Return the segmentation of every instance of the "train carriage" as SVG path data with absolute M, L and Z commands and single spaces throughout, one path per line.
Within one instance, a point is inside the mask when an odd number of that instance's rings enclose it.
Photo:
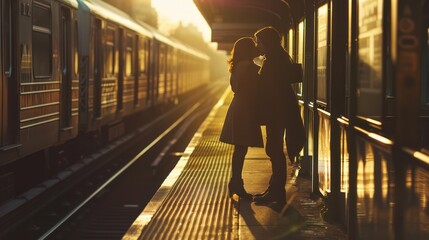
M 15 157 L 18 153 L 10 151 L 19 146 L 19 136 L 18 103 L 18 84 L 16 76 L 16 68 L 17 70 L 16 60 L 11 60 L 17 58 L 12 54 L 16 51 L 17 45 L 12 43 L 16 42 L 17 35 L 16 20 L 16 14 L 14 14 L 16 7 L 12 0 L 1 0 L 0 7 L 1 15 L 0 22 L 1 26 L 0 49 L 1 56 L 0 61 L 0 96 L 0 147 L 1 155 L 5 160 L 6 156 Z M 3 159 L 0 164 L 4 164 Z
M 0 156 L 2 164 L 55 144 L 63 142 L 75 137 L 78 133 L 78 85 L 77 56 L 77 1 L 71 0 L 62 0 L 54 1 L 37 0 L 33 1 L 2 1 L 2 20 L 3 28 L 2 45 L 3 55 L 2 99 L 1 103 L 2 111 L 2 138 Z
M 99 0 L 79 1 L 80 41 L 80 67 L 81 71 L 89 74 L 82 74 L 80 81 L 82 99 L 81 104 L 81 114 L 80 122 L 82 131 L 88 131 L 97 129 L 101 126 L 112 124 L 131 114 L 148 106 L 149 76 L 148 70 L 149 48 L 150 42 L 153 36 L 151 32 L 134 22 L 129 16 L 115 8 Z
M 151 95 L 150 100 L 153 105 L 160 103 L 174 101 L 179 96 L 189 91 L 198 86 L 201 86 L 209 81 L 209 57 L 206 55 L 188 46 L 173 38 L 167 36 L 150 26 L 144 23 L 138 23 L 151 31 L 153 35 L 153 42 L 151 46 L 150 71 L 150 75 L 151 89 L 150 93 Z
M 149 113 L 148 109 L 175 101 L 193 89 L 182 85 L 200 86 L 208 81 L 208 57 L 142 24 L 137 23 L 127 14 L 100 0 L 1 0 L 0 9 L 1 14 L 0 63 L 0 186 L 0 202 L 21 191 L 33 181 L 37 181 L 76 160 L 73 156 L 78 156 L 91 149 L 98 147 L 98 143 L 105 143 L 117 138 L 137 125 L 143 114 Z M 191 71 L 201 73 L 191 75 Z M 194 62 L 191 69 L 190 61 Z
M 172 71 L 174 55 L 176 54 L 176 44 L 167 37 L 154 29 L 152 29 L 154 36 L 154 43 L 152 51 L 157 55 L 154 62 L 157 66 L 155 69 L 152 82 L 156 83 L 155 84 L 154 89 L 154 104 L 171 100 L 174 96 L 173 97 L 171 89 L 172 81 Z

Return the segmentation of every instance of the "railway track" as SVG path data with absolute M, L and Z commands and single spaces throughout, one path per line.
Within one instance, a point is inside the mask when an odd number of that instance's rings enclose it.
M 125 136 L 112 143 L 102 150 L 84 159 L 75 166 L 57 174 L 56 179 L 61 175 L 68 175 L 64 179 L 10 213 L 1 223 L 2 231 L 0 236 L 9 239 L 48 239 L 52 238 L 71 239 L 100 238 L 100 239 L 117 238 L 126 231 L 128 227 L 151 197 L 180 156 L 197 127 L 211 108 L 225 87 L 225 83 L 217 83 L 179 105 L 171 111 L 167 112 L 141 127 L 133 133 Z M 28 211 L 27 216 L 23 213 Z

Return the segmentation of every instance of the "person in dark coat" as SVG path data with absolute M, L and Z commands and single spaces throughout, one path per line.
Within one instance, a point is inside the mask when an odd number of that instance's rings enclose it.
M 240 198 L 251 199 L 252 195 L 247 193 L 244 188 L 242 177 L 242 172 L 245 156 L 249 147 L 263 147 L 263 141 L 257 113 L 257 96 L 259 76 L 259 67 L 253 63 L 253 59 L 260 55 L 251 37 L 243 37 L 236 41 L 231 52 L 231 58 L 229 61 L 230 83 L 234 96 L 228 110 L 219 140 L 222 142 L 234 145 L 234 151 L 232 159 L 232 177 L 228 185 L 230 197 L 236 193 Z
M 287 148 L 289 157 L 292 158 L 297 155 L 303 146 L 303 133 L 305 138 L 302 121 L 300 116 L 298 103 L 294 92 L 290 83 L 290 67 L 292 63 L 288 54 L 281 45 L 281 37 L 277 30 L 272 27 L 265 27 L 256 32 L 254 36 L 256 41 L 256 45 L 260 51 L 265 57 L 259 73 L 262 81 L 261 93 L 262 110 L 263 120 L 266 127 L 267 134 L 266 153 L 270 158 L 272 166 L 272 175 L 268 189 L 263 193 L 255 196 L 254 201 L 257 203 L 265 203 L 276 202 L 280 204 L 285 204 L 286 200 L 285 183 L 286 185 L 286 158 L 283 150 L 284 144 L 285 130 L 289 133 L 295 133 L 296 129 L 300 129 L 299 134 L 287 134 Z M 294 138 L 300 139 L 295 143 Z

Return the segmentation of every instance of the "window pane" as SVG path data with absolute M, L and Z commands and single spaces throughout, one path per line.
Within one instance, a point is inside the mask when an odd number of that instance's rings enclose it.
M 11 5 L 10 1 L 5 1 L 4 4 L 3 14 L 4 28 L 4 34 L 3 39 L 4 49 L 4 69 L 5 75 L 9 76 L 11 73 L 11 67 L 12 69 L 11 62 L 11 57 L 12 46 L 11 42 L 12 32 L 12 28 L 11 23 L 12 25 L 11 16 L 12 16 L 11 11 Z
M 294 54 L 294 50 L 293 46 L 294 42 L 294 33 L 293 29 L 290 29 L 288 33 L 288 51 L 289 55 L 293 58 Z
M 33 11 L 32 15 L 33 19 L 32 20 L 34 25 L 45 28 L 50 29 L 51 27 L 51 23 L 50 8 L 37 4 L 37 2 L 34 2 L 33 7 Z
M 299 63 L 303 63 L 304 47 L 304 23 L 305 22 L 301 21 L 298 26 L 298 49 L 297 62 Z
M 298 35 L 297 58 L 297 62 L 302 64 L 303 63 L 304 53 L 304 23 L 302 20 L 298 25 Z M 297 93 L 302 95 L 302 83 L 298 83 L 297 86 Z
M 327 4 L 325 4 L 318 9 L 318 24 L 317 41 L 318 39 L 317 46 L 317 99 L 325 103 L 327 102 L 327 91 L 326 87 L 327 81 L 326 77 L 327 71 L 326 73 L 327 63 L 327 32 L 328 20 L 327 15 L 328 11 Z
M 113 75 L 115 70 L 115 32 L 114 30 L 109 28 L 106 32 L 105 53 L 106 54 L 105 59 L 105 74 L 108 75 Z
M 382 110 L 382 102 L 383 98 L 382 93 L 382 24 L 382 18 L 383 14 L 382 9 L 382 0 L 359 0 L 359 14 L 358 18 L 359 24 L 358 47 L 359 60 L 358 63 L 357 109 L 358 115 L 372 118 L 377 120 L 381 120 Z
M 78 69 L 79 65 L 78 60 L 79 62 L 78 53 L 78 24 L 76 20 L 74 30 L 74 47 L 73 52 L 74 52 L 73 56 L 74 60 L 74 73 L 76 77 L 78 74 Z
M 131 76 L 133 71 L 132 70 L 132 64 L 133 60 L 132 55 L 132 51 L 127 50 L 126 52 L 126 56 L 125 71 L 126 76 Z
M 33 31 L 33 69 L 35 78 L 48 77 L 51 75 L 51 35 L 49 34 Z
M 114 47 L 110 45 L 107 45 L 106 48 L 105 65 L 105 73 L 108 74 L 112 75 L 114 70 L 113 64 L 114 58 Z
M 133 58 L 133 48 L 134 50 L 133 43 L 133 36 L 129 35 L 127 35 L 126 40 L 125 59 L 125 74 L 126 76 L 130 76 L 133 75 L 133 67 L 134 63 Z
M 426 105 L 429 105 L 429 27 L 427 30 L 427 45 L 426 62 L 427 63 L 426 70 L 426 80 L 424 84 L 422 84 L 425 90 L 423 98 Z
M 51 73 L 52 63 L 52 48 L 51 37 L 52 39 L 51 30 L 51 11 L 50 7 L 34 2 L 33 6 L 32 19 L 33 24 L 32 41 L 32 54 L 33 72 L 35 78 L 45 78 L 50 77 Z
M 140 72 L 142 73 L 146 72 L 146 43 L 144 38 L 141 38 L 139 42 L 139 58 Z

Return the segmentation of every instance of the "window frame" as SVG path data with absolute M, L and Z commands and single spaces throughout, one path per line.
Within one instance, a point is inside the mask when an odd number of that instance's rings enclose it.
M 52 7 L 50 4 L 40 1 L 33 1 L 32 12 L 33 12 L 32 17 L 32 33 L 31 31 L 32 37 L 32 65 L 33 79 L 36 81 L 43 81 L 48 79 L 52 79 L 53 67 L 53 55 L 52 57 L 53 49 L 53 42 L 52 40 L 53 36 L 52 31 Z M 35 66 L 44 60 L 39 61 L 39 59 L 37 59 L 39 52 L 34 50 L 39 48 L 35 46 L 35 32 L 39 34 L 44 34 L 48 36 L 49 42 L 48 46 L 50 50 L 42 52 L 47 52 L 47 57 L 44 54 L 45 60 L 49 59 L 49 69 L 47 73 L 38 74 Z M 40 8 L 47 11 L 49 20 L 49 26 L 45 27 L 43 26 L 39 26 L 34 23 L 35 19 L 34 8 Z

